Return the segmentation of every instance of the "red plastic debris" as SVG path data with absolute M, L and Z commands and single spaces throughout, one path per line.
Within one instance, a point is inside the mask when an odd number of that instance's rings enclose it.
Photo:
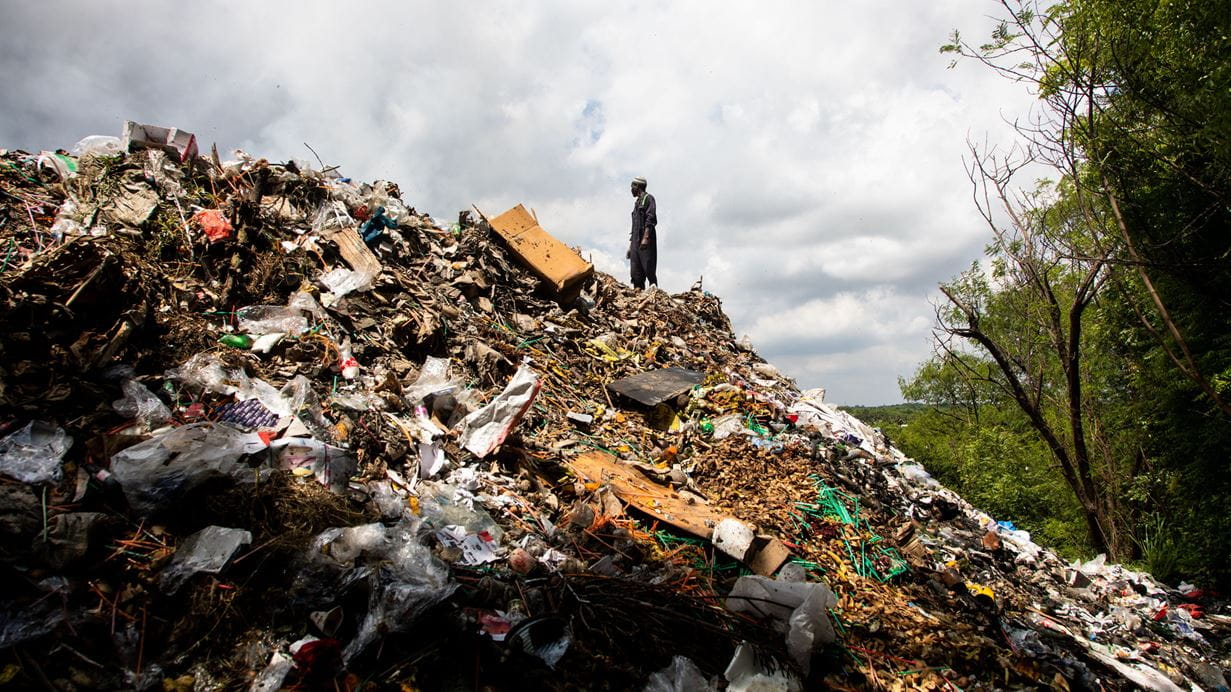
M 313 679 L 331 678 L 342 667 L 342 649 L 341 642 L 335 639 L 320 639 L 305 643 L 296 651 L 292 655 L 295 665 L 301 672 L 304 678 Z
M 211 243 L 230 238 L 233 234 L 233 226 L 225 219 L 220 210 L 202 210 L 193 216 L 194 222 L 198 224 Z
M 1200 618 L 1204 615 L 1202 607 L 1198 604 L 1192 603 L 1183 603 L 1176 606 L 1186 611 L 1194 618 Z

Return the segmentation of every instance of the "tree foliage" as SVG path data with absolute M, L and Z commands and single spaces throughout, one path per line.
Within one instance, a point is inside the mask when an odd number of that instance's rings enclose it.
M 1231 5 L 1193 0 L 1073 0 L 1046 5 L 1028 0 L 1001 0 L 1002 16 L 987 41 L 975 46 L 956 33 L 941 50 L 982 64 L 1035 90 L 1040 106 L 1017 123 L 1021 143 L 1009 153 L 972 149 L 968 161 L 977 204 L 992 233 L 985 261 L 941 287 L 947 303 L 937 310 L 936 353 L 902 388 L 905 398 L 937 405 L 924 421 L 950 420 L 955 443 L 947 447 L 924 440 L 917 427 L 903 439 L 963 489 L 1007 511 L 1028 511 L 1004 479 L 987 476 L 982 469 L 1001 466 L 979 456 L 1032 448 L 1048 461 L 1029 465 L 1060 485 L 1085 528 L 1087 546 L 1121 558 L 1144 557 L 1160 572 L 1195 574 L 1226 580 L 1231 569 L 1231 521 L 1217 509 L 1231 499 L 1231 322 L 1225 318 L 1231 299 Z M 1023 170 L 1049 166 L 1054 182 L 1020 181 Z M 1031 488 L 1038 482 L 1017 474 Z

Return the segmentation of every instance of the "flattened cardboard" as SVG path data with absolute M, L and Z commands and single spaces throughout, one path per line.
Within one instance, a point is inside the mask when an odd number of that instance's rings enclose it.
M 762 576 L 773 576 L 791 556 L 790 550 L 777 538 L 766 536 L 758 536 L 758 544 L 764 538 L 764 544 L 747 563 L 754 572 Z
M 593 265 L 589 264 L 570 248 L 552 236 L 540 226 L 537 221 L 521 204 L 489 220 L 492 230 L 503 238 L 513 253 L 558 293 L 564 293 L 577 287 L 593 274 Z
M 606 386 L 610 391 L 622 395 L 647 406 L 655 406 L 686 393 L 705 379 L 703 373 L 679 367 L 671 367 L 654 371 L 644 372 L 614 381 Z

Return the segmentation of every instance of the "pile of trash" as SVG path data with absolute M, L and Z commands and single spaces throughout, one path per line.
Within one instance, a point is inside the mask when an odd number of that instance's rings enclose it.
M 1230 617 L 1224 598 L 1186 585 L 1177 589 L 1101 560 L 1068 565 L 1013 526 L 972 508 L 858 420 L 826 403 L 823 390 L 802 391 L 733 334 L 718 298 L 697 285 L 684 293 L 639 292 L 594 269 L 519 206 L 496 217 L 463 211 L 453 223 L 416 212 L 393 182 L 353 182 L 333 167 L 201 153 L 189 132 L 128 123 L 122 137 L 87 137 L 70 152 L 0 151 L 0 483 L 2 684 L 55 689 L 644 689 L 648 690 L 955 689 L 1226 689 Z

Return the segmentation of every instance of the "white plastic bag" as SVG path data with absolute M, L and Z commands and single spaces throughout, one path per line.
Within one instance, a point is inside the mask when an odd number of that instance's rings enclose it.
M 837 599 L 826 584 L 815 582 L 795 582 L 771 579 L 763 576 L 740 576 L 725 602 L 725 607 L 732 612 L 747 613 L 756 617 L 771 619 L 778 629 L 787 633 L 786 640 L 789 652 L 806 673 L 812 652 L 819 644 L 835 642 L 836 634 L 826 613 L 837 604 Z
M 522 366 L 501 393 L 492 402 L 465 417 L 459 424 L 462 429 L 459 443 L 480 458 L 485 457 L 501 444 L 531 406 L 540 389 L 541 384 L 536 374 L 528 367 Z
M 71 151 L 74 156 L 81 157 L 89 155 L 110 156 L 125 153 L 124 142 L 119 138 L 114 136 L 92 135 L 82 139 L 75 144 Z
M 62 478 L 61 459 L 72 444 L 72 439 L 57 425 L 40 421 L 32 421 L 23 428 L 0 441 L 0 473 L 26 483 L 58 482 Z
M 253 535 L 247 530 L 217 526 L 209 526 L 186 538 L 178 547 L 170 563 L 160 575 L 160 585 L 172 595 L 193 575 L 199 573 L 217 574 L 224 568 L 241 546 L 251 544 Z
M 111 459 L 111 471 L 131 505 L 140 512 L 147 514 L 167 505 L 198 485 L 210 479 L 225 477 L 245 479 L 254 477 L 251 470 L 237 463 L 242 456 L 266 449 L 266 443 L 256 433 L 244 433 L 232 427 L 207 422 L 190 424 L 169 430 L 115 454 Z
M 113 402 L 112 407 L 121 415 L 139 420 L 148 425 L 158 424 L 170 420 L 171 413 L 168 407 L 142 384 L 131 378 L 125 378 L 122 383 L 123 398 Z
M 681 656 L 675 656 L 669 666 L 651 675 L 642 692 L 711 692 L 716 689 L 695 664 L 688 658 Z

